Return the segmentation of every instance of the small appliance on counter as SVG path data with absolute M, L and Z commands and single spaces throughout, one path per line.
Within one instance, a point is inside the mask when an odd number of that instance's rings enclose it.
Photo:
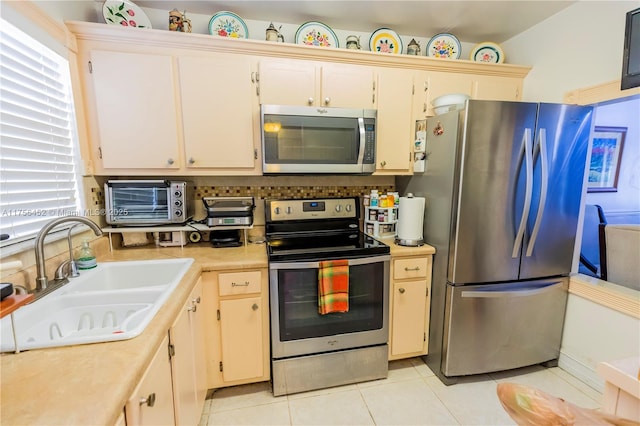
M 241 230 L 237 229 L 227 229 L 223 230 L 215 230 L 210 232 L 210 241 L 213 247 L 217 248 L 230 247 L 239 247 L 243 245 L 241 238 Z
M 423 225 L 425 202 L 425 197 L 414 197 L 413 193 L 408 193 L 406 197 L 400 197 L 398 211 L 398 229 L 396 243 L 403 246 L 420 246 L 424 244 L 423 233 Z
M 207 225 L 211 227 L 222 226 L 251 226 L 253 223 L 253 212 L 255 208 L 254 197 L 203 197 L 202 199 L 207 215 Z

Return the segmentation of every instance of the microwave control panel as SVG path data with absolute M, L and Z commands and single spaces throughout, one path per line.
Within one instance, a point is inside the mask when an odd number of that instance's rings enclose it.
M 357 198 L 331 198 L 327 199 L 309 199 L 279 200 L 270 200 L 268 204 L 269 221 L 322 219 L 341 218 L 358 218 L 358 209 Z

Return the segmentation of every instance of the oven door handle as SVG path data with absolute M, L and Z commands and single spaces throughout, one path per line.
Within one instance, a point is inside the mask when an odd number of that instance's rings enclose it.
M 269 269 L 275 270 L 284 269 L 311 269 L 320 267 L 320 261 L 309 262 L 301 261 L 297 262 L 293 261 L 294 262 L 269 262 Z M 348 266 L 354 266 L 370 264 L 381 262 L 390 261 L 391 255 L 382 255 L 380 256 L 366 257 L 360 258 L 348 259 Z

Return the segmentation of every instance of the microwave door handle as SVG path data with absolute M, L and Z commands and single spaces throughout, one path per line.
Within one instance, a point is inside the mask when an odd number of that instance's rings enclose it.
M 366 136 L 365 131 L 364 120 L 363 116 L 358 118 L 359 138 L 359 149 L 357 165 L 362 165 L 364 160 L 365 151 L 366 143 Z

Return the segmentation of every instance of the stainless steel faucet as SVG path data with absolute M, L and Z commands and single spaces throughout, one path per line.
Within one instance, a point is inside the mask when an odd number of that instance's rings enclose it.
M 64 216 L 52 220 L 46 224 L 38 233 L 35 240 L 35 254 L 37 271 L 36 284 L 36 292 L 42 291 L 47 288 L 48 283 L 48 279 L 46 275 L 44 255 L 44 241 L 49 232 L 55 227 L 63 223 L 72 222 L 77 222 L 89 226 L 94 232 L 96 236 L 102 235 L 102 231 L 93 221 L 81 216 Z M 70 260 L 73 260 L 73 256 L 71 250 L 71 243 L 70 246 Z M 70 241 L 70 233 L 68 238 Z

